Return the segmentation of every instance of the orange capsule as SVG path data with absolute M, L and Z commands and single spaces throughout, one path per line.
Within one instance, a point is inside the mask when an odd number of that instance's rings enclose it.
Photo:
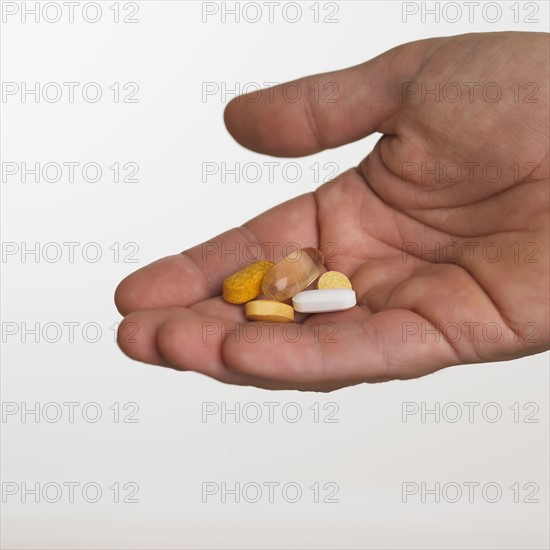
M 322 270 L 324 261 L 322 253 L 318 250 L 314 248 L 309 247 L 302 249 L 298 249 L 287 256 L 267 272 L 263 280 L 262 287 L 262 292 L 269 300 L 283 301 L 290 298 L 310 285 L 320 274 Z

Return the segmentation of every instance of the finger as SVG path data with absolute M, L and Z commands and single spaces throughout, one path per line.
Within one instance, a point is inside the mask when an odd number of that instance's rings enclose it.
M 355 141 L 374 132 L 393 133 L 392 118 L 401 106 L 402 83 L 411 80 L 423 61 L 438 44 L 439 40 L 427 40 L 408 44 L 395 48 L 367 62 L 347 69 L 305 77 L 289 83 L 237 97 L 228 104 L 224 114 L 226 126 L 234 138 L 247 148 L 263 153 L 278 156 L 302 156 Z
M 411 311 L 397 309 L 367 316 L 360 320 L 340 322 L 340 314 L 332 314 L 333 322 L 318 324 L 273 326 L 270 331 L 264 330 L 255 334 L 247 332 L 248 339 L 227 339 L 223 347 L 223 358 L 228 368 L 233 371 L 251 376 L 257 376 L 301 388 L 340 387 L 366 382 L 414 378 L 428 374 L 447 366 L 460 362 L 451 346 L 443 339 L 436 343 L 422 344 L 420 333 L 412 334 L 406 341 L 403 337 L 403 323 L 413 323 L 417 326 L 426 320 Z
M 165 308 L 156 310 L 134 312 L 124 319 L 119 328 L 118 345 L 128 357 L 141 362 L 181 370 L 194 371 L 228 384 L 253 386 L 269 389 L 288 389 L 288 385 L 229 371 L 225 366 L 221 357 L 221 341 L 226 331 L 230 332 L 235 323 L 214 317 L 199 316 L 191 311 L 181 308 Z
M 398 378 L 409 378 L 421 376 L 458 361 L 444 338 L 435 343 L 423 341 L 423 331 L 413 331 L 403 339 L 403 326 L 419 326 L 426 321 L 417 314 L 402 310 L 385 311 L 372 316 L 359 306 L 349 311 L 334 313 L 330 316 L 312 316 L 303 324 L 237 323 L 227 319 L 199 314 L 185 308 L 168 308 L 160 310 L 134 312 L 121 324 L 139 328 L 137 342 L 120 338 L 119 345 L 128 356 L 139 361 L 200 373 L 226 383 L 255 386 L 270 389 L 295 389 L 325 391 L 367 381 L 374 382 Z
M 385 311 L 375 315 L 359 314 L 361 307 L 356 307 L 354 313 L 345 312 L 333 313 L 330 322 L 315 323 L 312 316 L 306 324 L 238 323 L 224 319 L 195 314 L 187 310 L 169 318 L 158 329 L 156 339 L 158 351 L 166 362 L 181 370 L 192 370 L 229 383 L 250 383 L 259 387 L 278 389 L 328 390 L 368 381 L 373 382 L 398 378 L 405 379 L 424 375 L 459 361 L 453 350 L 443 338 L 434 343 L 422 341 L 420 331 L 403 338 L 403 323 L 418 324 L 427 321 L 413 312 L 402 310 Z
M 172 317 L 159 327 L 156 338 L 159 351 L 167 362 L 177 369 L 197 372 L 226 383 L 240 385 L 253 385 L 260 388 L 276 390 L 295 389 L 311 389 L 311 383 L 301 384 L 292 381 L 288 382 L 263 376 L 262 370 L 258 368 L 255 376 L 232 371 L 227 368 L 224 350 L 229 342 L 249 341 L 257 331 L 267 331 L 270 325 L 259 323 L 248 323 L 242 324 L 219 318 L 195 314 L 189 311 L 185 311 L 180 314 Z M 315 389 L 323 390 L 324 386 Z
M 244 305 L 237 305 L 228 303 L 220 295 L 203 301 L 193 304 L 188 308 L 192 311 L 197 314 L 210 317 L 215 317 L 228 320 L 237 323 L 243 323 L 246 321 L 245 316 L 245 310 Z
M 115 302 L 122 315 L 137 310 L 189 305 L 221 294 L 224 279 L 251 262 L 266 259 L 277 262 L 282 258 L 286 251 L 291 252 L 296 246 L 303 247 L 314 245 L 319 239 L 316 221 L 316 204 L 312 194 L 306 194 L 276 206 L 238 228 L 233 229 L 177 255 L 161 259 L 131 274 L 120 283 L 115 293 Z
M 176 313 L 176 308 L 166 308 L 150 311 L 138 311 L 130 314 L 122 320 L 118 328 L 117 341 L 120 348 L 128 357 L 144 363 L 168 367 L 171 366 L 162 356 L 158 350 L 156 340 L 156 336 L 159 326 Z

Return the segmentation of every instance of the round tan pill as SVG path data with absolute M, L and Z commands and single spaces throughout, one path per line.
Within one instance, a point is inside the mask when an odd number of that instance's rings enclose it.
M 352 285 L 349 279 L 343 274 L 337 271 L 328 271 L 322 275 L 319 279 L 317 283 L 317 289 L 352 289 Z
M 281 302 L 268 300 L 255 300 L 248 302 L 245 306 L 245 311 L 246 319 L 250 321 L 286 323 L 294 322 L 294 310 L 292 306 Z
M 234 304 L 242 304 L 254 299 L 261 293 L 262 284 L 265 274 L 275 265 L 272 261 L 262 260 L 249 265 L 225 279 L 223 286 L 223 297 L 225 301 Z

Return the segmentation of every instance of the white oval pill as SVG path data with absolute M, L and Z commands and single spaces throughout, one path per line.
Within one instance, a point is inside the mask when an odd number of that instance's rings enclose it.
M 348 289 L 333 288 L 335 289 L 325 289 L 309 290 L 303 291 L 295 295 L 292 299 L 294 309 L 298 312 L 308 313 L 331 312 L 345 310 L 350 308 L 356 305 L 356 296 L 355 291 Z

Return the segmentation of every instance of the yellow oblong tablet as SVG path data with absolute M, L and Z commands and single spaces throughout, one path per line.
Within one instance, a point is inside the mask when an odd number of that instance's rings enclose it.
M 223 286 L 223 297 L 225 301 L 234 304 L 242 304 L 254 299 L 261 293 L 263 279 L 265 275 L 275 264 L 274 262 L 263 260 L 249 265 L 225 279 Z
M 322 275 L 319 279 L 317 283 L 317 289 L 352 289 L 352 285 L 350 281 L 346 275 L 337 271 L 328 271 Z
M 292 306 L 281 302 L 269 300 L 255 300 L 247 303 L 245 307 L 245 311 L 246 319 L 250 321 L 286 323 L 294 322 L 294 310 Z

